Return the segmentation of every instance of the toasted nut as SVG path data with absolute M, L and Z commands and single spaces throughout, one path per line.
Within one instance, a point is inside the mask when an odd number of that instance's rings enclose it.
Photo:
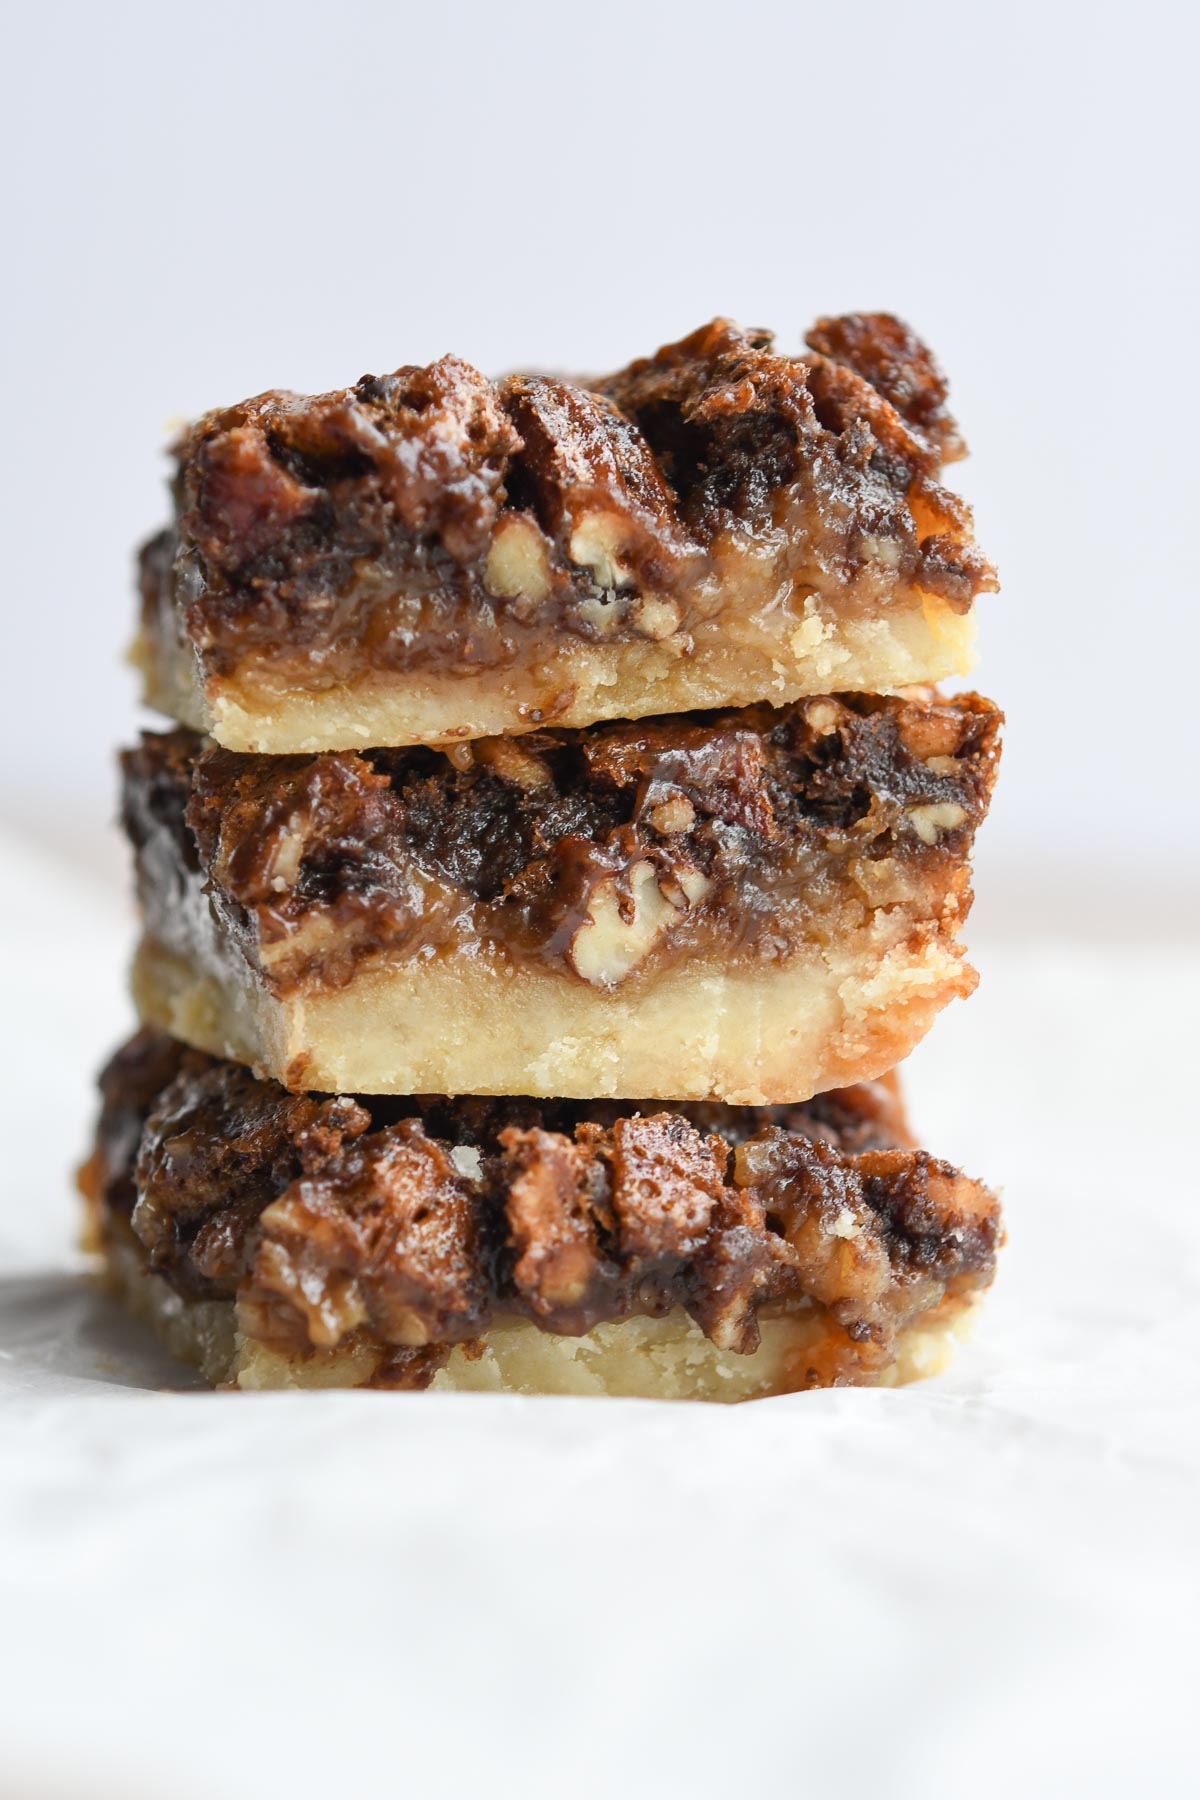
M 909 752 L 923 761 L 935 755 L 954 755 L 959 748 L 962 725 L 961 715 L 957 715 L 950 709 L 931 706 L 918 711 L 901 713 L 898 718 L 898 732 L 902 743 Z
M 932 804 L 909 808 L 908 817 L 921 840 L 931 846 L 937 843 L 940 832 L 954 829 L 965 822 L 967 815 L 965 808 L 954 801 Z
M 276 893 L 284 893 L 294 886 L 299 875 L 306 849 L 312 822 L 305 812 L 294 810 L 272 835 L 269 848 L 269 863 L 263 874 L 271 890 Z
M 259 1274 L 268 1277 L 270 1284 L 303 1318 L 309 1340 L 317 1348 L 333 1348 L 368 1318 L 358 1281 L 346 1273 L 336 1274 L 314 1288 L 305 1282 L 303 1270 L 284 1244 L 268 1238 L 259 1251 Z M 302 1206 L 292 1206 L 285 1195 L 266 1209 L 263 1219 L 266 1230 L 302 1231 L 307 1223 Z
M 838 707 L 829 701 L 820 701 L 809 705 L 806 709 L 805 716 L 806 722 L 815 733 L 820 736 L 829 735 L 838 728 Z
M 502 737 L 478 741 L 473 747 L 476 762 L 496 774 L 498 778 L 527 792 L 532 792 L 551 784 L 552 775 L 545 761 L 518 738 Z
M 530 518 L 517 514 L 501 522 L 492 539 L 484 569 L 484 584 L 489 594 L 497 598 L 525 598 L 538 604 L 549 595 L 552 583 L 545 542 L 537 525 Z
M 695 821 L 695 810 L 691 802 L 683 795 L 673 795 L 652 808 L 647 816 L 650 827 L 664 835 L 675 835 L 688 832 Z
M 616 876 L 598 881 L 591 895 L 587 915 L 572 939 L 569 955 L 576 972 L 594 987 L 613 988 L 645 958 L 656 942 L 689 906 L 698 904 L 712 884 L 699 870 L 689 871 L 678 878 L 684 904 L 680 908 L 659 886 L 654 865 L 647 861 L 636 863 L 630 871 L 628 917 L 623 917 Z
M 482 1177 L 482 1158 L 480 1150 L 476 1146 L 458 1145 L 450 1149 L 450 1159 L 459 1174 L 472 1181 L 479 1181 Z
M 628 546 L 627 524 L 616 514 L 599 512 L 585 516 L 573 529 L 569 546 L 569 554 L 574 562 L 590 571 L 597 586 L 606 590 L 629 586 L 631 577 L 619 559 Z
M 873 536 L 865 536 L 860 540 L 859 553 L 862 560 L 886 567 L 894 568 L 898 566 L 902 556 L 902 547 L 898 539 Z

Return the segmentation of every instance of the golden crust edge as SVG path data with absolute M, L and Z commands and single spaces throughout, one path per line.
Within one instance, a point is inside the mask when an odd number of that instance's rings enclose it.
M 947 1002 L 972 991 L 976 978 L 956 940 L 932 928 L 867 952 L 864 945 L 744 972 L 698 961 L 657 973 L 614 996 L 580 988 L 549 971 L 511 968 L 487 975 L 451 961 L 361 972 L 347 987 L 322 995 L 277 1002 L 248 974 L 242 983 L 224 981 L 144 936 L 133 961 L 132 992 L 141 1019 L 210 1054 L 241 1061 L 293 1089 L 366 1093 L 516 1094 L 557 1098 L 719 1099 L 739 1105 L 788 1103 L 884 1074 L 912 1051 Z M 726 1029 L 740 1012 L 735 1036 Z

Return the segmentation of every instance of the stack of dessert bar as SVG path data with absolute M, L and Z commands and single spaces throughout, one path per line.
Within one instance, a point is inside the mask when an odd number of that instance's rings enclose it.
M 571 1391 L 735 1399 L 835 1383 L 893 1382 L 935 1370 L 991 1277 L 1000 1228 L 994 1194 L 912 1143 L 892 1070 L 972 977 L 957 937 L 971 898 L 967 855 L 995 779 L 1000 714 L 975 694 L 945 699 L 929 684 L 969 666 L 975 597 L 996 584 L 941 466 L 963 453 L 936 362 L 908 329 L 886 314 L 822 320 L 798 356 L 722 320 L 603 380 L 487 379 L 453 356 L 312 399 L 275 391 L 203 418 L 175 444 L 174 521 L 142 551 L 139 659 L 149 703 L 179 723 L 124 755 L 123 820 L 135 853 L 142 928 L 133 981 L 142 1028 L 105 1069 L 97 1144 L 83 1176 L 94 1244 L 126 1302 L 214 1382 Z

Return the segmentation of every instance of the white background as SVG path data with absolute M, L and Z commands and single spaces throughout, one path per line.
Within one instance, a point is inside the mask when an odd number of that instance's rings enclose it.
M 43 4 L 9 25 L 0 123 L 3 589 L 0 821 L 3 1164 L 0 1182 L 0 1422 L 0 1797 L 21 1800 L 380 1792 L 633 1795 L 864 1791 L 915 1797 L 1188 1793 L 1187 1679 L 1195 1589 L 1197 1230 L 1193 1139 L 1200 877 L 1197 789 L 1197 56 L 1193 9 L 1163 4 L 556 5 Z M 133 684 L 116 659 L 130 629 L 132 546 L 165 518 L 163 445 L 174 420 L 273 384 L 317 389 L 453 349 L 483 366 L 610 367 L 725 311 L 795 347 L 813 316 L 858 307 L 900 311 L 944 360 L 973 457 L 956 471 L 1005 588 L 983 602 L 980 684 L 1010 715 L 1003 780 L 977 856 L 979 999 L 940 1022 L 913 1069 L 914 1108 L 934 1147 L 1004 1185 L 1013 1240 L 981 1343 L 949 1381 L 903 1395 L 810 1396 L 729 1415 L 652 1408 L 444 1410 L 426 1397 L 302 1402 L 144 1397 L 145 1374 L 64 1279 L 74 1212 L 63 1167 L 83 1142 L 91 1069 L 120 1031 L 123 858 L 110 832 L 113 748 L 134 729 Z
M 1011 716 L 1005 778 L 982 849 L 981 904 L 1094 908 L 1167 890 L 1196 892 L 1193 681 L 1200 640 L 1195 512 L 1198 427 L 1195 8 L 1164 4 L 1061 4 L 649 5 L 253 4 L 66 6 L 45 0 L 12 23 L 0 130 L 10 195 L 3 290 L 4 705 L 0 712 L 0 815 L 54 830 L 64 808 L 80 844 L 111 804 L 110 748 L 129 733 L 133 682 L 114 656 L 130 631 L 132 546 L 165 518 L 163 447 L 172 421 L 273 385 L 315 389 L 453 350 L 483 366 L 610 367 L 722 312 L 776 329 L 788 348 L 820 312 L 885 307 L 908 317 L 942 356 L 974 457 L 955 471 L 1006 586 L 983 604 L 981 684 Z

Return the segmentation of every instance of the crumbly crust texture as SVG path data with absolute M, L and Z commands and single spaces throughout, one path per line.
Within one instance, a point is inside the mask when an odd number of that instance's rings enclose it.
M 795 1102 L 834 1086 L 875 1078 L 907 1056 L 945 1005 L 974 991 L 976 976 L 944 925 L 912 925 L 904 909 L 893 907 L 874 925 L 830 949 L 813 948 L 778 965 L 727 969 L 718 957 L 681 961 L 604 993 L 537 966 L 455 956 L 364 970 L 344 988 L 277 1001 L 252 979 L 207 975 L 200 963 L 170 956 L 145 937 L 135 955 L 131 986 L 140 1018 L 216 1055 L 244 1062 L 290 1088 L 394 1094 L 433 1092 L 611 1098 L 638 1095 L 750 1105 Z
M 523 374 L 492 383 L 455 356 L 312 398 L 276 391 L 202 418 L 176 442 L 175 521 L 142 551 L 140 656 L 150 699 L 237 748 L 289 749 L 437 741 L 710 704 L 819 691 L 840 657 L 845 685 L 883 687 L 952 672 L 966 653 L 953 624 L 996 579 L 972 538 L 969 508 L 938 481 L 942 465 L 963 452 L 939 369 L 919 339 L 888 314 L 820 320 L 800 357 L 779 354 L 770 335 L 719 320 L 610 377 L 576 383 Z M 719 672 L 723 690 L 697 699 L 683 668 L 693 662 Z M 483 695 L 456 710 L 451 696 L 482 678 Z
M 892 1087 L 852 1090 L 767 1116 L 715 1107 L 642 1114 L 635 1104 L 603 1108 L 515 1100 L 459 1103 L 293 1094 L 152 1032 L 139 1033 L 105 1069 L 96 1148 L 82 1178 L 96 1241 L 116 1268 L 137 1265 L 187 1305 L 233 1307 L 237 1333 L 288 1368 L 353 1370 L 355 1385 L 426 1387 L 450 1360 L 484 1357 L 489 1332 L 520 1320 L 547 1334 L 579 1339 L 620 1321 L 683 1316 L 719 1352 L 743 1358 L 759 1350 L 765 1325 L 781 1317 L 804 1319 L 772 1378 L 776 1389 L 877 1380 L 893 1367 L 904 1334 L 951 1320 L 990 1283 L 999 1233 L 997 1201 L 983 1186 L 910 1145 Z

